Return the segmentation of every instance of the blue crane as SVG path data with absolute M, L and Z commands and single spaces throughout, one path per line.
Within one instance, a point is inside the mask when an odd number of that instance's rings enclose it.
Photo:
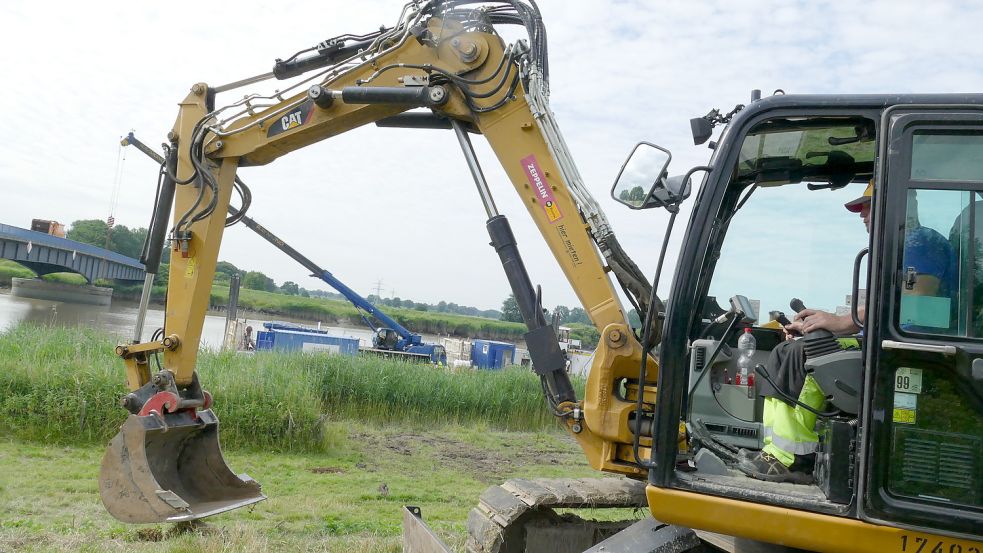
M 323 269 L 248 216 L 240 215 L 238 211 L 230 207 L 229 212 L 249 228 L 309 270 L 313 276 L 319 278 L 343 295 L 346 299 L 354 305 L 364 323 L 373 330 L 373 348 L 369 351 L 390 355 L 397 355 L 428 358 L 433 363 L 446 364 L 446 352 L 444 347 L 438 344 L 424 343 L 420 335 L 413 333 L 380 310 L 338 279 L 330 272 Z M 373 324 L 366 312 L 380 322 L 379 326 Z
M 263 238 L 309 270 L 313 276 L 319 278 L 343 295 L 346 299 L 354 305 L 362 320 L 373 332 L 373 347 L 366 351 L 393 356 L 403 356 L 415 358 L 428 358 L 432 363 L 446 365 L 446 349 L 438 344 L 423 343 L 421 335 L 413 333 L 380 310 L 335 277 L 328 271 L 323 269 L 256 221 L 246 216 L 230 205 L 228 211 L 236 221 L 240 221 Z M 131 145 L 159 163 L 164 164 L 164 157 L 140 141 L 130 132 L 121 142 L 124 146 Z M 366 312 L 380 322 L 378 326 L 372 323 Z

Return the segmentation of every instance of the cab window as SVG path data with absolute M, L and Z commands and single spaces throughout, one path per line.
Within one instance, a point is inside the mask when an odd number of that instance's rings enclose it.
M 902 275 L 901 303 L 897 322 L 901 329 L 910 332 L 983 338 L 983 199 L 980 189 L 983 184 L 983 135 L 958 132 L 919 132 L 912 135 L 910 180 L 912 184 L 907 192 L 904 248 L 900 270 Z M 947 183 L 946 189 L 929 189 L 920 183 Z
M 904 243 L 900 270 L 902 283 L 898 324 L 901 330 L 911 333 L 940 334 L 967 337 L 983 337 L 983 241 L 983 219 L 983 198 L 976 192 L 965 190 L 937 190 L 911 188 L 907 193 Z
M 858 213 L 848 211 L 843 205 L 863 194 L 872 173 L 875 146 L 872 121 L 853 118 L 830 119 L 782 120 L 766 121 L 750 131 L 742 144 L 739 160 L 731 181 L 731 207 L 718 217 L 726 234 L 719 246 L 708 294 L 724 307 L 731 296 L 741 293 L 759 304 L 757 324 L 766 324 L 774 312 L 780 311 L 790 319 L 794 316 L 789 305 L 791 298 L 800 298 L 806 306 L 835 313 L 846 313 L 852 302 L 852 272 L 855 255 L 870 242 L 864 222 Z

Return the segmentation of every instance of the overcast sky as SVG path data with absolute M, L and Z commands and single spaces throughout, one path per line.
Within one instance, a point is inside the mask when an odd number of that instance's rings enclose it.
M 673 150 L 673 174 L 707 161 L 709 150 L 692 145 L 688 120 L 718 106 L 725 111 L 747 100 L 753 88 L 801 93 L 983 92 L 983 46 L 978 29 L 983 17 L 981 4 L 955 1 L 791 2 L 539 0 L 549 37 L 552 108 L 590 190 L 599 199 L 627 250 L 649 276 L 654 271 L 667 214 L 658 211 L 632 212 L 611 201 L 607 192 L 625 156 L 639 139 L 654 142 Z M 196 81 L 218 85 L 271 70 L 273 61 L 340 33 L 364 33 L 395 22 L 403 3 L 398 0 L 361 0 L 357 2 L 45 2 L 14 0 L 1 5 L 0 61 L 5 77 L 0 96 L 5 137 L 0 148 L 0 223 L 26 227 L 32 219 L 105 219 L 112 211 L 118 223 L 133 227 L 148 225 L 157 167 L 133 149 L 125 154 L 117 206 L 112 202 L 121 135 L 132 129 L 148 144 L 159 145 L 174 122 L 178 103 Z M 381 279 L 383 294 L 435 304 L 439 300 L 498 309 L 510 290 L 484 228 L 485 215 L 454 136 L 448 132 L 381 129 L 369 126 L 292 153 L 267 166 L 239 172 L 255 194 L 250 215 L 359 292 L 369 295 Z M 545 306 L 578 303 L 489 148 L 479 139 L 474 141 L 500 210 L 510 217 L 533 282 L 543 284 Z M 227 230 L 220 257 L 243 268 L 263 271 L 280 283 L 289 279 L 309 288 L 328 288 L 240 224 Z M 220 105 L 242 97 L 243 89 L 219 96 Z M 673 267 L 681 232 L 676 232 L 667 267 Z

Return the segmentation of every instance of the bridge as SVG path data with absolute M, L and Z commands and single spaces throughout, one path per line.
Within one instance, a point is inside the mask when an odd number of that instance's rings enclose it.
M 108 279 L 142 281 L 145 275 L 144 265 L 137 260 L 105 249 L 72 240 L 8 225 L 0 224 L 0 257 L 11 260 L 31 269 L 40 276 L 51 273 L 64 272 L 72 272 L 82 275 L 90 284 L 96 279 Z

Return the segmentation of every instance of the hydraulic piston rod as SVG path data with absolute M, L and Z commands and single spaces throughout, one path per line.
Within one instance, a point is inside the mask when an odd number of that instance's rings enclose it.
M 566 371 L 566 360 L 557 340 L 555 329 L 545 319 L 539 294 L 532 284 L 519 252 L 516 240 L 506 217 L 499 213 L 471 143 L 461 123 L 457 121 L 451 122 L 476 184 L 482 202 L 489 217 L 486 224 L 492 245 L 498 254 L 524 322 L 529 330 L 524 336 L 535 372 L 545 378 L 553 400 L 557 402 L 576 401 L 576 395 Z

